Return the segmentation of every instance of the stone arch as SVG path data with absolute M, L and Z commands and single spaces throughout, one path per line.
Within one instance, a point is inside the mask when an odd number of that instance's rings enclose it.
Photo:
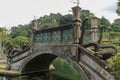
M 60 56 L 62 55 L 57 55 L 47 53 L 41 54 L 37 56 L 36 56 L 27 62 L 26 61 L 26 65 L 25 63 L 22 69 L 22 73 L 26 73 L 32 70 L 33 72 L 42 70 L 46 72 L 46 71 L 50 71 L 48 70 L 49 68 L 50 63 L 58 57 L 60 57 L 66 61 L 70 64 L 76 69 L 77 69 L 77 70 L 80 74 L 81 75 L 82 75 L 85 80 L 90 80 L 90 76 L 91 77 L 89 72 L 84 69 L 83 67 L 78 64 L 76 63 L 78 62 L 76 62 L 69 57 L 65 55 Z

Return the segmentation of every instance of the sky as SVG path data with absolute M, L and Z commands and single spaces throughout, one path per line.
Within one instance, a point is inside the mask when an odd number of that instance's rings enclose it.
M 22 25 L 27 24 L 32 20 L 34 19 L 34 15 L 36 18 L 39 18 L 45 15 L 49 15 L 51 13 L 58 13 L 58 12 L 62 14 L 63 15 L 68 14 L 72 14 L 71 9 L 71 7 L 75 6 L 77 4 L 73 4 L 72 0 L 0 0 L 0 27 L 5 27 L 9 28 L 13 26 L 16 26 L 20 24 Z M 79 6 L 83 9 L 90 10 L 93 14 L 94 12 L 95 16 L 99 17 L 99 18 L 103 16 L 108 19 L 111 23 L 115 20 L 114 19 L 120 18 L 120 16 L 117 16 L 116 11 L 115 13 L 116 8 L 116 4 L 118 0 L 80 0 L 80 2 Z M 77 0 L 73 0 L 75 1 Z

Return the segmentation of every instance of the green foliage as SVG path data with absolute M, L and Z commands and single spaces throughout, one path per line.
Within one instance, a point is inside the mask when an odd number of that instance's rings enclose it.
M 102 44 L 107 45 L 107 44 L 111 45 L 115 45 L 117 47 L 118 51 L 117 55 L 114 56 L 108 60 L 109 62 L 109 66 L 113 71 L 114 69 L 114 74 L 116 74 L 120 80 L 120 41 L 114 41 L 116 40 L 109 42 L 105 42 Z M 119 38 L 120 33 L 118 32 L 112 32 L 107 34 L 110 34 L 110 36 L 112 40 L 118 38 Z
M 99 20 L 99 24 L 102 25 L 103 25 L 107 28 L 104 30 L 108 31 L 112 30 L 110 29 L 111 27 L 111 22 L 110 24 L 109 20 L 107 20 L 103 15 Z
M 73 21 L 71 20 L 73 19 L 71 14 L 67 14 L 69 15 L 65 15 L 60 18 L 59 25 L 67 24 Z
M 101 25 L 104 25 L 108 27 L 112 24 L 108 21 L 110 20 L 107 20 L 103 15 L 99 20 L 99 21 Z
M 109 59 L 109 67 L 113 69 L 115 71 L 114 74 L 116 74 L 120 80 L 120 55 L 117 55 Z
M 105 34 L 109 35 L 105 37 L 108 38 L 109 38 L 113 41 L 109 42 L 103 42 L 104 45 L 109 45 L 107 44 L 111 45 L 115 45 L 117 47 L 118 51 L 117 55 L 114 56 L 108 60 L 109 62 L 109 66 L 113 71 L 114 69 L 114 74 L 116 74 L 120 80 L 120 33 L 120 32 L 106 32 Z M 119 39 L 119 40 L 115 40 L 118 39 Z
M 29 23 L 28 25 L 26 24 L 24 25 L 19 25 L 16 27 L 12 27 L 11 30 L 10 34 L 9 34 L 11 38 L 16 38 L 18 36 L 24 36 L 28 37 L 29 36 L 28 31 L 29 28 L 31 27 Z
M 116 12 L 119 16 L 120 14 L 120 0 L 118 0 L 117 4 L 117 8 Z
M 7 29 L 4 27 L 0 27 L 0 47 L 1 49 L 0 53 L 3 53 L 4 47 L 3 41 L 6 37 L 6 35 Z
M 9 44 L 12 40 L 12 38 L 8 37 L 7 37 L 3 39 L 2 43 L 5 48 L 7 45 L 9 45 Z
M 114 22 L 111 27 L 112 31 L 119 32 L 120 32 L 120 19 L 116 19 L 115 21 L 114 19 Z
M 4 27 L 0 27 L 0 37 L 2 41 L 6 36 L 7 29 Z
M 103 39 L 108 39 L 114 41 L 120 41 L 120 37 L 118 36 L 120 36 L 120 32 L 104 32 L 103 35 Z
M 43 17 L 39 17 L 41 18 L 37 19 L 38 23 L 38 28 L 41 29 L 42 28 L 43 29 L 44 28 L 53 27 L 59 24 L 59 22 L 62 16 L 60 13 L 55 14 L 51 13 L 50 15 L 46 15 Z
M 86 19 L 87 18 L 89 18 L 91 14 L 95 15 L 88 10 L 82 10 L 81 12 L 81 16 L 80 17 L 82 21 Z M 85 25 L 85 29 L 90 29 L 91 25 L 91 22 L 89 21 L 87 21 Z
M 110 38 L 113 39 L 118 38 L 120 41 L 120 36 L 119 38 L 120 34 L 120 32 L 110 32 L 109 35 Z
M 104 44 L 110 44 L 110 45 L 114 44 L 119 46 L 120 44 L 120 42 L 118 41 L 113 41 L 109 42 L 104 42 Z
M 113 41 L 109 42 L 102 42 L 103 45 L 112 45 L 116 46 L 117 50 L 118 48 L 118 53 L 120 53 L 120 41 Z
M 29 38 L 23 36 L 19 36 L 15 38 L 12 40 L 12 41 L 14 45 L 14 47 L 16 47 L 21 48 L 24 43 L 25 45 L 29 43 Z
M 82 10 L 81 13 L 81 17 L 80 17 L 83 21 L 84 19 L 89 17 L 91 13 L 89 10 Z

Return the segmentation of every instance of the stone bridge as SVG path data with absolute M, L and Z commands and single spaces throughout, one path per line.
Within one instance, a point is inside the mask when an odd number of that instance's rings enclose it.
M 59 26 L 45 29 L 39 30 L 37 30 L 37 23 L 35 19 L 33 22 L 33 28 L 31 32 L 31 45 L 20 52 L 14 52 L 14 53 L 10 58 L 10 64 L 11 70 L 17 70 L 21 72 L 22 74 L 26 75 L 30 75 L 35 73 L 37 74 L 41 73 L 45 73 L 49 72 L 49 67 L 52 61 L 58 57 L 61 57 L 75 67 L 79 72 L 83 76 L 84 80 L 117 80 L 116 76 L 113 74 L 112 73 L 113 71 L 107 67 L 106 61 L 100 59 L 98 56 L 94 55 L 95 53 L 95 51 L 90 48 L 89 49 L 85 47 L 84 46 L 81 42 L 80 42 L 82 34 L 81 36 L 82 30 L 81 32 L 81 27 L 83 27 L 83 24 L 81 24 L 81 20 L 79 18 L 80 13 L 80 9 L 78 6 L 73 8 L 73 14 L 74 18 L 72 23 L 68 24 Z M 93 47 L 92 47 L 93 49 L 94 45 L 98 45 L 94 43 Z M 92 26 L 96 26 L 96 24 L 95 24 Z M 98 51 L 97 51 L 98 53 L 100 52 Z M 95 37 L 94 35 L 93 37 Z M 113 51 L 114 53 L 114 50 Z
M 20 71 L 24 74 L 38 73 L 38 72 L 42 73 L 47 72 L 49 72 L 49 66 L 52 61 L 57 57 L 61 57 L 62 58 L 68 62 L 76 68 L 83 76 L 85 80 L 116 80 L 114 75 L 110 73 L 113 71 L 108 68 L 106 68 L 107 65 L 100 60 L 100 59 L 93 55 L 91 54 L 93 53 L 88 50 L 87 50 L 81 46 L 77 44 L 35 44 L 34 53 L 31 53 L 30 50 L 27 51 L 23 53 L 18 56 L 19 55 L 14 56 L 12 59 L 11 69 L 15 70 L 19 70 Z M 77 61 L 78 57 L 79 56 L 80 61 Z

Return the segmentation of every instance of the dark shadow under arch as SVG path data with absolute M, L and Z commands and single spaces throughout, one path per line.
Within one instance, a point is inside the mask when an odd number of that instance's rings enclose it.
M 22 70 L 22 73 L 28 73 L 41 72 L 39 71 L 43 72 L 41 71 L 45 72 L 43 71 L 48 71 L 50 63 L 54 60 L 57 56 L 50 54 L 44 53 L 46 54 L 42 54 L 38 56 L 37 56 L 32 59 L 27 63 L 25 65 Z

